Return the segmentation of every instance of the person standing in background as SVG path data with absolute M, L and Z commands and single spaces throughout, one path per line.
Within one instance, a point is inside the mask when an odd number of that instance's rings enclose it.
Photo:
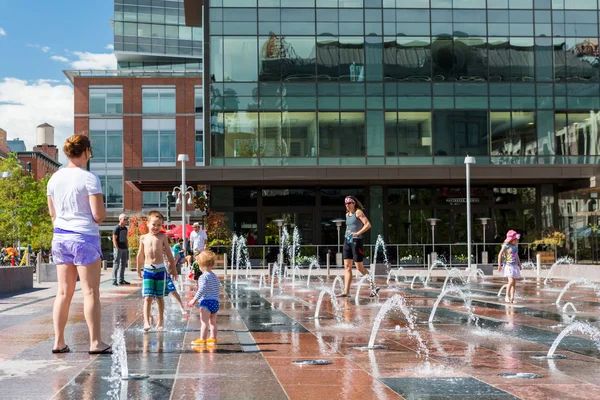
M 189 241 L 191 242 L 191 246 L 194 258 L 202 251 L 206 249 L 207 236 L 206 231 L 202 230 L 199 223 L 194 223 L 193 225 L 194 231 L 190 234 Z
M 124 279 L 125 270 L 127 269 L 129 259 L 128 240 L 128 229 L 126 225 L 129 221 L 127 214 L 120 214 L 119 219 L 119 223 L 115 228 L 113 234 L 114 256 L 115 254 L 113 265 L 113 285 L 117 286 L 120 284 L 130 285 L 131 284 Z M 116 280 L 118 276 L 119 280 Z

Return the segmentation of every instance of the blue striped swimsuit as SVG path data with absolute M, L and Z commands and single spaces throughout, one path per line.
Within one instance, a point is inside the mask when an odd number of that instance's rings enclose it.
M 210 311 L 213 314 L 217 313 L 219 309 L 219 301 L 220 283 L 218 277 L 212 271 L 207 273 L 202 274 L 198 281 L 198 290 L 194 297 L 196 299 L 200 301 L 198 307 L 204 307 Z

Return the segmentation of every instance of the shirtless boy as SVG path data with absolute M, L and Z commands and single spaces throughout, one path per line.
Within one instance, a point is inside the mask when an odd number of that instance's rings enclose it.
M 140 236 L 140 245 L 137 257 L 137 270 L 139 278 L 144 280 L 142 288 L 144 299 L 144 307 L 143 311 L 144 321 L 144 331 L 148 332 L 151 328 L 150 322 L 151 306 L 154 298 L 158 306 L 158 319 L 155 330 L 162 330 L 164 327 L 164 298 L 167 294 L 167 271 L 164 261 L 164 257 L 167 257 L 173 277 L 177 275 L 175 261 L 170 248 L 168 239 L 165 234 L 160 232 L 164 219 L 163 215 L 157 211 L 151 211 L 147 217 L 147 225 L 150 233 Z M 141 268 L 142 264 L 144 266 L 143 275 Z

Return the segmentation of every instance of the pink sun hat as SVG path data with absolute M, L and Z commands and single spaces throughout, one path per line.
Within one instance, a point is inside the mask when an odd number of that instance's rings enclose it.
M 509 242 L 516 239 L 520 239 L 521 235 L 517 233 L 517 232 L 513 230 L 509 230 L 506 235 L 506 239 L 505 242 Z

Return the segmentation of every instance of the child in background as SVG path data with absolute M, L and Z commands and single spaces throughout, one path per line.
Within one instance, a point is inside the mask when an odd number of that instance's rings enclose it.
M 219 309 L 219 296 L 220 286 L 218 277 L 212 271 L 215 261 L 215 254 L 208 250 L 202 250 L 197 257 L 197 261 L 203 272 L 198 281 L 198 289 L 196 294 L 193 299 L 188 302 L 188 307 L 192 307 L 199 302 L 199 307 L 201 323 L 201 337 L 191 342 L 193 346 L 215 345 L 217 341 L 217 336 L 216 315 Z M 210 327 L 210 336 L 209 333 L 209 325 Z
M 507 234 L 501 250 L 498 256 L 498 271 L 503 271 L 503 276 L 508 278 L 508 285 L 506 290 L 505 303 L 516 303 L 514 299 L 516 287 L 516 280 L 521 278 L 520 271 L 522 268 L 518 253 L 518 243 L 520 238 L 520 234 L 513 230 L 509 230 Z M 504 257 L 504 264 L 503 261 L 503 255 Z
M 197 261 L 194 261 L 192 265 L 193 276 L 193 280 L 195 281 L 196 290 L 198 290 L 198 283 L 199 279 L 202 274 L 202 271 Z
M 163 215 L 157 211 L 152 211 L 148 214 L 147 221 L 147 225 L 150 233 L 140 236 L 140 245 L 137 257 L 137 272 L 140 279 L 143 279 L 142 289 L 144 298 L 144 307 L 143 311 L 144 321 L 144 331 L 148 332 L 151 328 L 150 319 L 152 301 L 156 300 L 158 307 L 158 320 L 156 326 L 156 330 L 162 330 L 164 327 L 164 297 L 166 293 L 167 283 L 167 270 L 164 261 L 165 256 L 168 260 L 171 268 L 172 274 L 176 276 L 176 270 L 175 261 L 171 252 L 168 238 L 161 230 L 164 219 Z M 142 264 L 144 266 L 143 275 L 141 269 Z

